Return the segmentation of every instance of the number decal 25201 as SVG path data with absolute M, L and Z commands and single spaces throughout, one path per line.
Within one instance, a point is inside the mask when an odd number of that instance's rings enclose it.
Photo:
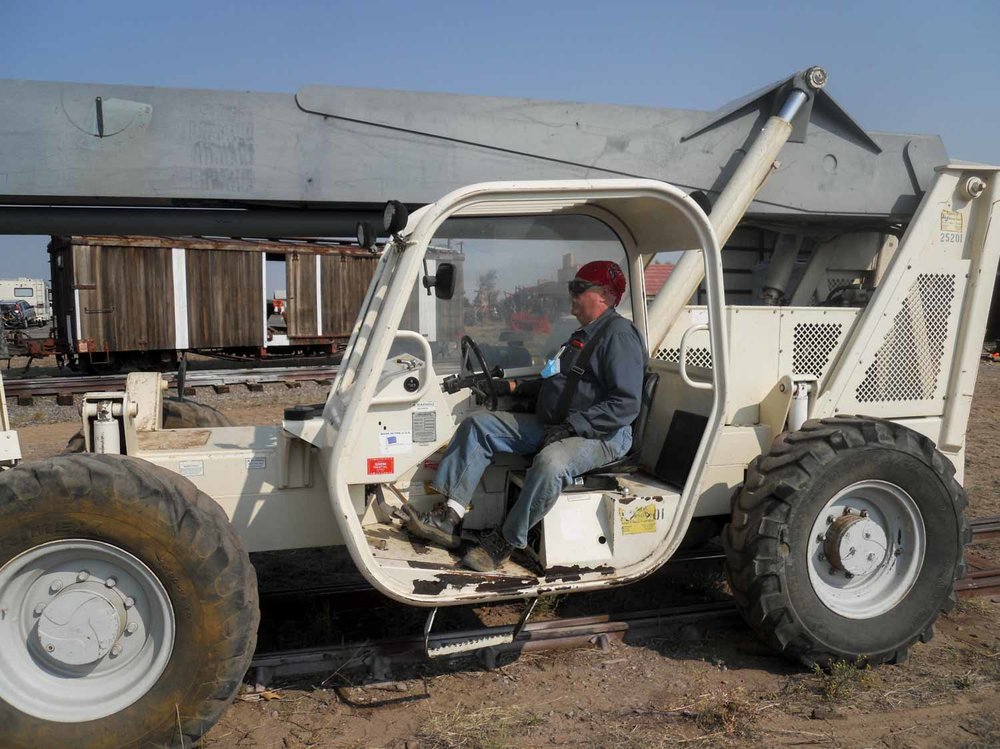
M 940 237 L 939 242 L 944 243 L 961 243 L 963 239 L 963 234 L 959 232 L 940 232 Z

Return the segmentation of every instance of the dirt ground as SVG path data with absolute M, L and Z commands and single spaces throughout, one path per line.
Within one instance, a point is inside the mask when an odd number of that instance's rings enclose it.
M 922 749 L 1000 746 L 1000 596 L 964 600 L 939 621 L 934 641 L 915 647 L 907 664 L 870 669 L 842 663 L 830 674 L 809 672 L 769 653 L 745 626 L 682 627 L 679 636 L 617 645 L 607 652 L 591 649 L 527 655 L 491 671 L 472 666 L 444 673 L 428 667 L 402 676 L 402 681 L 376 687 L 353 684 L 332 673 L 276 686 L 264 694 L 243 694 L 204 739 L 203 746 L 212 749 L 287 749 L 311 747 L 385 747 L 393 749 L 498 749 L 502 747 L 760 747 L 811 746 Z M 1000 412 L 1000 366 L 982 365 L 969 428 L 965 485 L 970 497 L 969 517 L 1000 515 L 1000 440 L 996 426 Z M 56 454 L 78 426 L 74 423 L 24 425 L 18 428 L 26 459 Z M 250 408 L 222 407 L 235 423 L 277 422 L 294 391 L 272 404 Z M 978 543 L 973 551 L 1000 563 L 1000 541 Z M 18 416 L 30 424 L 30 413 Z

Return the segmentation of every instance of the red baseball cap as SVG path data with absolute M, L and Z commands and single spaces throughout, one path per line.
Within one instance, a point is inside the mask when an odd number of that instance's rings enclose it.
M 626 278 L 620 266 L 612 261 L 601 260 L 589 262 L 580 267 L 576 274 L 576 278 L 584 280 L 593 284 L 608 287 L 616 296 L 615 305 L 619 304 L 626 289 Z

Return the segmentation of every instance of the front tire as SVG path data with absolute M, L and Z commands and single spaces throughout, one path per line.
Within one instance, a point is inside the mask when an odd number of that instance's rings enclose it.
M 246 551 L 219 506 L 188 481 L 163 468 L 133 458 L 109 455 L 78 455 L 22 464 L 0 476 L 0 606 L 6 613 L 0 621 L 0 716 L 4 746 L 13 749 L 70 746 L 92 749 L 128 749 L 191 746 L 216 721 L 235 696 L 253 653 L 259 619 L 256 579 Z
M 842 660 L 878 663 L 903 661 L 914 642 L 930 640 L 937 617 L 954 606 L 953 582 L 964 575 L 963 552 L 972 535 L 963 513 L 968 499 L 954 477 L 954 468 L 928 438 L 891 421 L 854 417 L 809 421 L 799 431 L 778 436 L 769 454 L 751 462 L 745 484 L 735 499 L 731 522 L 723 533 L 730 587 L 745 619 L 773 649 L 808 666 Z

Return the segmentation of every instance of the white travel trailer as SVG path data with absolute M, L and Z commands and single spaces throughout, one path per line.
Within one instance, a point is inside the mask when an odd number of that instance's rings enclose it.
M 49 323 L 52 318 L 51 291 L 47 282 L 43 279 L 21 278 L 14 279 L 0 279 L 0 300 L 6 300 L 23 301 L 35 308 L 35 324 L 41 326 Z

